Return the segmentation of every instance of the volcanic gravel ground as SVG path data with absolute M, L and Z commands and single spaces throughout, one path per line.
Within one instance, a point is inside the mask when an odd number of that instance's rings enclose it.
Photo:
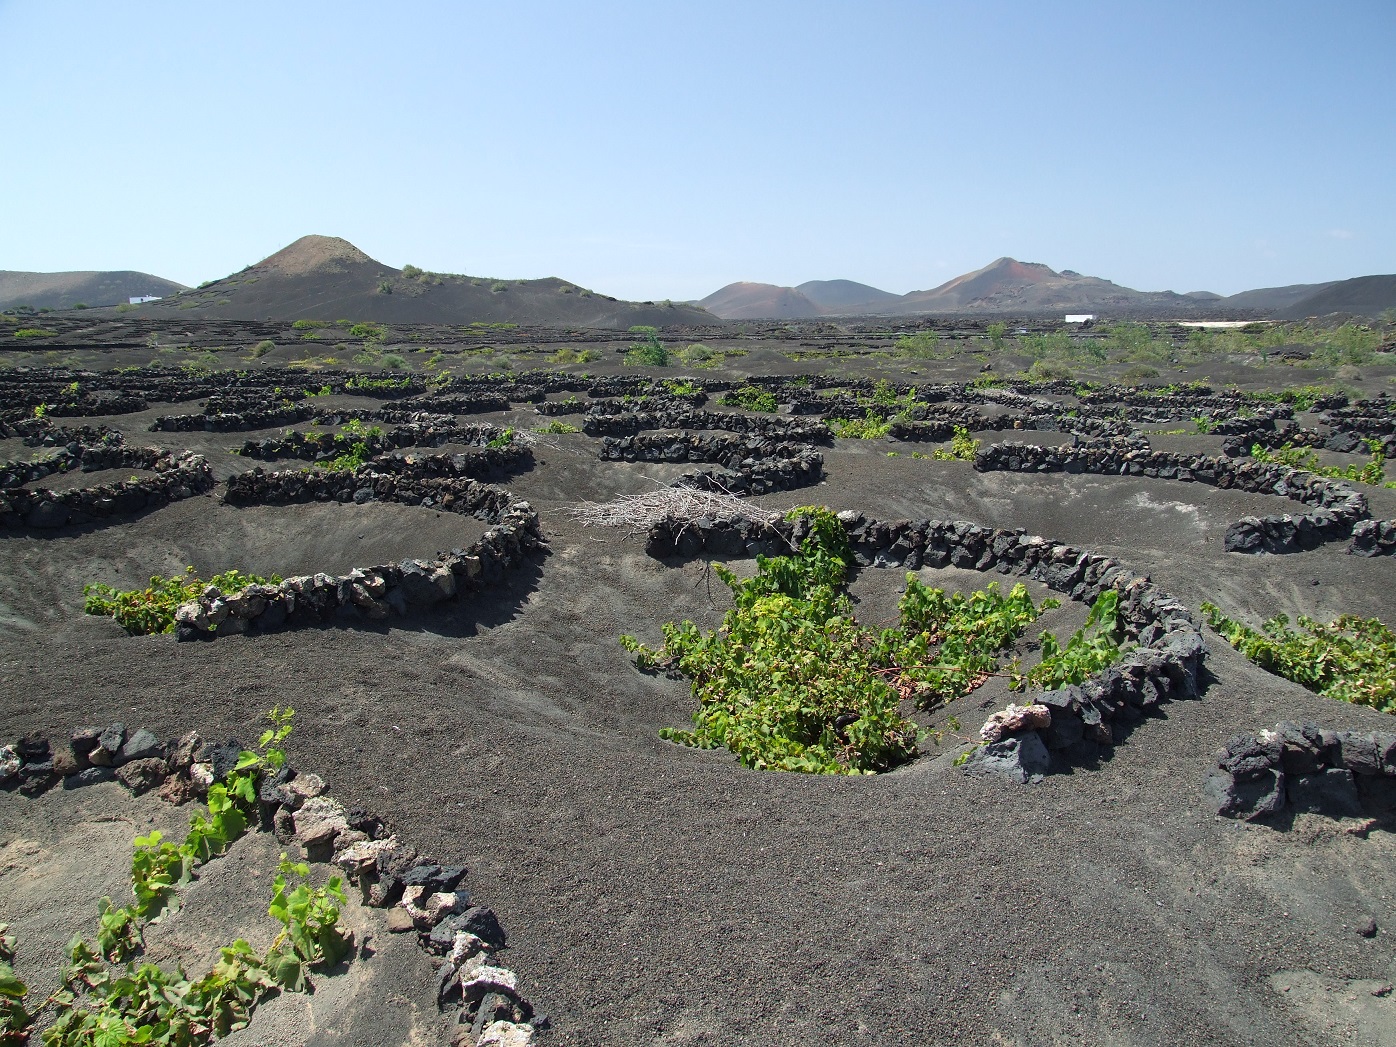
M 1390 729 L 1389 717 L 1317 697 L 1252 665 L 1212 636 L 1204 697 L 1165 705 L 1105 761 L 1025 788 L 952 770 L 950 748 L 880 778 L 832 778 L 746 771 L 726 752 L 688 750 L 658 739 L 659 727 L 686 724 L 692 706 L 686 683 L 638 673 L 614 638 L 624 631 L 656 644 L 661 622 L 686 617 L 711 628 L 722 614 L 721 586 L 698 565 L 662 565 L 614 532 L 583 529 L 560 508 L 650 487 L 662 467 L 597 462 L 591 441 L 579 436 L 540 439 L 537 467 L 507 484 L 541 510 L 551 549 L 500 587 L 447 609 L 373 628 L 333 627 L 178 645 L 169 637 L 127 637 L 114 623 L 81 615 L 81 581 L 137 577 L 184 561 L 198 548 L 237 567 L 239 549 L 289 549 L 284 571 L 435 552 L 443 543 L 430 512 L 385 513 L 366 525 L 362 559 L 326 513 L 359 519 L 348 506 L 231 511 L 199 497 L 127 523 L 82 534 L 0 539 L 0 687 L 7 694 L 0 736 L 122 719 L 171 736 L 188 729 L 251 741 L 270 705 L 291 702 L 298 710 L 292 762 L 325 775 L 338 798 L 379 811 L 423 851 L 468 864 L 471 893 L 497 910 L 511 937 L 504 957 L 562 1044 L 1311 1044 L 1392 1042 L 1396 997 L 1370 994 L 1395 979 L 1396 851 L 1389 825 L 1357 837 L 1335 822 L 1301 817 L 1289 830 L 1217 819 L 1200 794 L 1214 752 L 1231 734 L 1303 717 L 1337 728 Z M 887 444 L 841 445 L 826 455 L 826 484 L 759 500 L 773 507 L 815 502 L 881 517 L 955 517 L 1014 527 L 1112 553 L 1194 606 L 1209 597 L 1233 613 L 1379 614 L 1392 620 L 1396 560 L 1349 557 L 1339 544 L 1292 556 L 1241 557 L 1221 551 L 1225 524 L 1245 512 L 1292 512 L 1295 503 L 1168 481 L 1096 476 L 976 474 L 965 463 L 886 458 Z M 888 614 L 902 573 L 855 582 L 873 619 Z M 966 734 L 978 728 L 974 695 L 962 703 Z M 28 799 L 0 795 L 8 825 Z M 180 446 L 180 434 L 148 434 L 163 446 Z M 1380 929 L 1371 939 L 1355 931 L 1370 918 Z M 1373 514 L 1393 515 L 1379 491 Z

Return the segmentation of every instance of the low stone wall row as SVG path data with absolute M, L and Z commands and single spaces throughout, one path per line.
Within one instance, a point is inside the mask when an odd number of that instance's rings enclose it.
M 91 471 L 107 469 L 140 468 L 160 475 L 59 492 L 41 488 L 9 489 L 0 494 L 0 526 L 13 528 L 22 527 L 49 530 L 69 525 L 84 525 L 160 507 L 211 490 L 214 485 L 214 477 L 206 460 L 200 455 L 189 452 L 171 452 L 158 449 L 117 446 L 86 449 L 82 455 L 82 468 Z
M 207 408 L 202 413 L 158 416 L 149 427 L 149 431 L 186 432 L 198 431 L 217 432 L 247 431 L 289 426 L 314 418 L 317 412 L 311 405 L 302 402 L 267 408 L 248 408 L 241 411 L 226 411 Z
M 676 430 L 723 431 L 745 436 L 758 436 L 764 439 L 790 441 L 811 444 L 832 444 L 832 434 L 827 425 L 771 416 L 758 416 L 686 409 L 660 412 L 634 412 L 602 415 L 589 412 L 583 423 L 583 432 L 589 436 L 615 436 L 632 435 L 649 430 Z
M 289 458 L 312 461 L 321 461 L 351 452 L 356 444 L 363 443 L 370 454 L 376 455 L 407 447 L 439 447 L 449 442 L 484 447 L 492 441 L 503 439 L 505 431 L 496 425 L 478 424 L 464 426 L 410 423 L 373 437 L 324 431 L 293 431 L 261 440 L 247 440 L 234 452 L 244 457 L 262 460 Z
M 107 442 L 88 447 L 76 441 L 58 448 L 53 454 L 31 461 L 13 461 L 0 464 L 0 490 L 12 490 L 56 474 L 62 474 L 76 470 L 93 471 L 115 468 L 149 468 L 164 452 L 151 448 L 125 448 L 118 433 L 112 435 Z
M 796 489 L 818 483 L 823 475 L 823 456 L 803 445 L 753 437 L 719 436 L 682 432 L 674 434 L 658 434 L 603 438 L 600 458 L 607 461 L 681 462 L 711 462 L 722 466 L 725 472 L 705 471 L 686 474 L 672 484 L 744 495 Z
M 1234 552 L 1295 552 L 1349 537 L 1355 524 L 1369 515 L 1366 499 L 1349 485 L 1286 466 L 1245 459 L 1116 448 L 1097 445 L 1048 448 L 1038 445 L 1003 443 L 982 448 L 973 465 L 977 471 L 1057 472 L 1139 476 L 1201 483 L 1217 487 L 1286 497 L 1315 509 L 1309 514 L 1244 517 L 1228 526 L 1224 548 Z
M 1287 812 L 1324 814 L 1335 818 L 1363 816 L 1365 799 L 1372 799 L 1386 806 L 1396 806 L 1396 732 L 1329 731 L 1309 722 L 1295 723 L 1284 721 L 1269 730 L 1232 736 L 1220 754 L 1203 790 L 1220 815 L 1251 821 Z
M 388 933 L 411 933 L 440 967 L 433 992 L 438 1009 L 457 1014 L 455 1044 L 477 1044 L 481 1047 L 530 1047 L 535 1033 L 551 1024 L 521 993 L 517 973 L 496 963 L 496 954 L 507 945 L 507 935 L 493 909 L 475 902 L 465 884 L 468 871 L 462 864 L 446 864 L 419 852 L 379 817 L 333 799 L 320 775 L 300 773 L 287 764 L 273 774 L 263 773 L 257 783 L 257 808 L 249 829 L 274 834 L 283 846 L 300 845 L 308 861 L 334 865 L 359 892 L 364 905 L 387 910 Z M 0 788 L 34 798 L 61 784 L 66 791 L 115 780 L 137 796 L 153 791 L 164 801 L 177 805 L 204 798 L 212 784 L 226 781 L 243 751 L 237 740 L 214 744 L 193 731 L 163 743 L 149 729 L 128 730 L 121 722 L 102 727 L 79 727 L 57 745 L 38 731 L 0 748 Z
M 365 502 L 383 500 L 476 516 L 492 526 L 475 544 L 427 559 L 354 569 L 345 575 L 315 574 L 288 578 L 276 585 L 252 585 L 231 594 L 211 588 L 176 611 L 176 637 L 182 641 L 246 633 L 259 633 L 317 624 L 334 618 L 379 620 L 438 604 L 495 583 L 544 543 L 537 514 L 528 502 L 513 499 L 506 490 L 471 479 L 449 463 L 433 462 L 429 465 L 402 461 L 402 474 L 389 475 L 369 465 L 354 473 L 266 473 L 259 469 L 230 478 L 224 500 L 233 505 L 292 504 L 313 501 Z M 433 468 L 452 475 L 426 476 Z
M 1164 700 L 1194 698 L 1205 644 L 1201 627 L 1187 607 L 1155 584 L 1108 557 L 1015 530 L 984 527 L 964 521 L 920 520 L 879 521 L 851 511 L 838 514 L 847 529 L 856 564 L 865 567 L 954 567 L 1031 578 L 1074 600 L 1091 603 L 1107 588 L 1120 593 L 1120 619 L 1126 636 L 1138 645 L 1117 662 L 1079 685 L 1028 694 L 1027 704 L 1045 708 L 1033 720 L 996 732 L 995 740 L 973 752 L 966 766 L 972 770 L 1001 774 L 1021 782 L 1097 759 L 1104 750 L 1122 741 L 1129 728 Z M 728 556 L 775 555 L 797 546 L 807 533 L 807 521 L 768 526 L 750 521 L 733 524 L 705 521 L 686 527 L 665 523 L 648 532 L 646 550 L 650 556 L 692 558 L 705 553 Z

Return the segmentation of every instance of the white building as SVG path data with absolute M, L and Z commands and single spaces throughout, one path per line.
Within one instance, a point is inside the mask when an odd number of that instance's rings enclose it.
M 136 305 L 158 300 L 160 300 L 161 296 L 133 296 L 129 298 L 129 303 L 132 305 Z
M 1066 314 L 1064 318 L 1065 322 L 1070 323 L 1084 323 L 1096 320 L 1096 314 Z

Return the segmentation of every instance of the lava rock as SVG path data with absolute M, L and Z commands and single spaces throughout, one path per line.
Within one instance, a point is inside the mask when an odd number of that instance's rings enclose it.
M 1362 804 L 1353 773 L 1346 769 L 1331 768 L 1314 774 L 1288 777 L 1287 793 L 1289 802 L 1297 812 L 1321 814 L 1336 818 L 1361 816 Z
M 140 761 L 163 755 L 163 747 L 155 735 L 147 729 L 138 729 L 128 737 L 118 752 L 116 759 L 118 765 L 136 761 Z
M 107 767 L 93 766 L 85 769 L 65 778 L 63 782 L 63 789 L 68 790 L 116 780 L 116 773 L 113 768 Z
M 1268 769 L 1241 781 L 1225 770 L 1218 770 L 1209 777 L 1204 787 L 1204 795 L 1215 804 L 1219 815 L 1253 821 L 1279 812 L 1286 801 L 1284 773 Z
M 163 759 L 147 757 L 128 761 L 116 769 L 115 776 L 135 795 L 141 795 L 163 783 L 167 773 Z
M 1038 781 L 1051 770 L 1051 757 L 1041 737 L 1035 730 L 1019 735 L 1007 737 L 974 750 L 964 766 L 967 771 L 999 775 L 1020 783 Z

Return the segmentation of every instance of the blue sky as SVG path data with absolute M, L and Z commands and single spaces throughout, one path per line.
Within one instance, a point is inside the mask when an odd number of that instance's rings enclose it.
M 343 236 L 385 263 L 509 278 L 557 275 L 621 297 L 687 299 L 739 279 L 789 284 L 844 276 L 900 293 L 929 287 L 1004 255 L 1106 277 L 1143 290 L 1235 290 L 1396 270 L 1396 2 L 936 3 L 311 3 L 167 4 L 0 0 L 0 85 L 7 147 L 0 168 L 0 269 L 140 269 L 191 284 L 229 274 L 309 232 Z

